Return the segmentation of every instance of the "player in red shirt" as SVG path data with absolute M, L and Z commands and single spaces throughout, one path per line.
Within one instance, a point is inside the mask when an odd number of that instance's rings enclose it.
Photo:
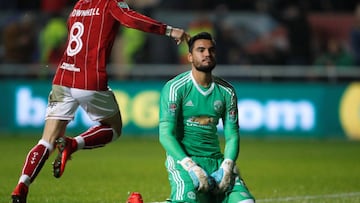
M 121 135 L 122 121 L 119 108 L 113 92 L 108 86 L 106 67 L 116 35 L 120 25 L 150 33 L 169 36 L 175 39 L 178 44 L 190 37 L 183 29 L 175 28 L 131 10 L 125 1 L 121 0 L 79 0 L 74 7 L 68 18 L 68 34 L 67 47 L 59 64 L 53 80 L 52 89 L 50 93 L 46 115 L 46 119 L 42 137 L 39 142 L 28 152 L 19 181 L 12 194 L 13 203 L 22 203 L 26 202 L 29 186 L 34 180 L 52 151 L 57 147 L 59 152 L 53 164 L 54 176 L 58 178 L 63 174 L 66 162 L 74 152 L 80 149 L 89 149 L 101 147 L 115 140 Z M 93 121 L 98 121 L 99 125 L 92 127 L 85 132 L 73 138 L 64 136 L 67 124 L 74 118 L 75 112 L 80 105 Z

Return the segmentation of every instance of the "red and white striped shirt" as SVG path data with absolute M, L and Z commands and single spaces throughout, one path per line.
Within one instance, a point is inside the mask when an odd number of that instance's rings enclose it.
M 122 0 L 79 0 L 70 14 L 68 20 L 68 34 L 67 47 L 59 64 L 53 80 L 53 84 L 82 89 L 91 90 L 108 90 L 108 78 L 106 70 L 106 65 L 108 61 L 115 38 L 119 29 L 120 24 L 127 27 L 137 29 L 146 32 L 162 35 L 166 33 L 167 25 L 151 18 L 143 15 L 132 10 L 128 7 L 127 3 Z

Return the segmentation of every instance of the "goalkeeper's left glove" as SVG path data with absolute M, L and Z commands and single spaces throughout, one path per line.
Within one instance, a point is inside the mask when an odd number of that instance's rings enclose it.
M 232 176 L 233 169 L 234 165 L 234 161 L 230 159 L 225 159 L 222 163 L 219 169 L 211 174 L 211 177 L 213 177 L 217 185 L 216 191 L 214 192 L 224 192 L 230 187 Z

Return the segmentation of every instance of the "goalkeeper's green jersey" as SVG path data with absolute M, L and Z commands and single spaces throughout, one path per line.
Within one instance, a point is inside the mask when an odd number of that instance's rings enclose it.
M 160 141 L 167 153 L 179 161 L 187 156 L 194 156 L 216 158 L 222 157 L 231 159 L 235 161 L 238 155 L 239 149 L 239 131 L 238 118 L 237 97 L 234 89 L 229 83 L 218 77 L 213 76 L 213 81 L 209 87 L 205 88 L 197 84 L 192 75 L 191 71 L 187 71 L 177 76 L 165 84 L 161 93 L 160 102 L 160 120 L 159 131 Z M 224 152 L 222 155 L 218 137 L 217 126 L 221 118 L 223 122 L 225 141 L 225 147 Z

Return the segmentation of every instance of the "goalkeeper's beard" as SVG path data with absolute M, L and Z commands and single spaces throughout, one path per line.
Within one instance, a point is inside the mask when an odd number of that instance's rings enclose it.
M 195 66 L 195 69 L 198 71 L 206 73 L 211 73 L 214 68 L 215 68 L 216 64 L 217 63 L 212 63 L 214 64 L 204 66 L 200 65 L 199 66 Z

